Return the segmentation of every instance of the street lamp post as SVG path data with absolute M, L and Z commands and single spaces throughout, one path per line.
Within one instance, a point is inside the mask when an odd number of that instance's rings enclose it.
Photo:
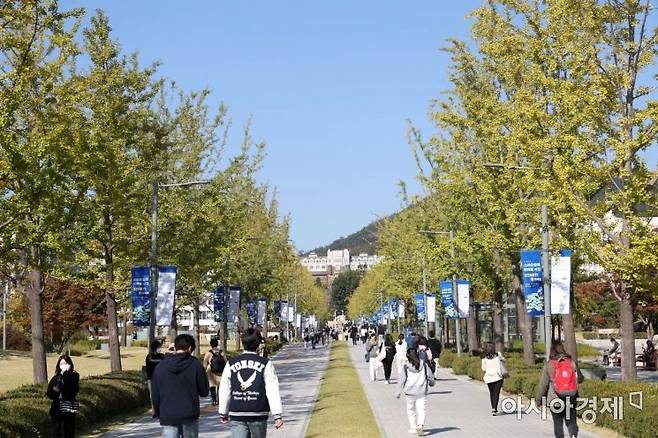
M 541 209 L 542 223 L 542 262 L 543 280 L 544 302 L 545 336 L 546 358 L 550 357 L 552 338 L 551 304 L 551 292 L 550 271 L 549 248 L 548 210 L 546 205 L 542 205 Z
M 9 291 L 9 280 L 6 280 L 3 291 L 3 311 L 2 309 L 3 317 L 3 350 L 7 350 L 7 303 Z
M 158 227 L 158 201 L 160 188 L 182 187 L 207 184 L 211 181 L 193 181 L 181 183 L 164 184 L 154 181 L 152 185 L 151 212 L 152 225 L 151 230 L 151 245 L 150 258 L 151 280 L 150 311 L 149 338 L 149 348 L 155 338 L 156 324 L 157 320 L 156 318 L 159 271 L 158 270 L 158 245 L 157 241 Z
M 424 256 L 422 259 L 422 271 L 423 291 L 423 295 L 424 317 L 424 332 L 426 337 L 429 337 L 428 332 L 429 328 L 428 319 L 427 314 L 428 316 L 427 301 L 427 293 L 426 270 L 426 261 Z

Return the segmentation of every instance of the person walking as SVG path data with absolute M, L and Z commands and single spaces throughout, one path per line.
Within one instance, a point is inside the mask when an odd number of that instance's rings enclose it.
M 432 373 L 425 360 L 419 358 L 418 354 L 416 349 L 407 349 L 407 360 L 404 364 L 398 378 L 398 390 L 395 398 L 400 398 L 401 393 L 405 393 L 407 413 L 410 426 L 409 433 L 415 433 L 419 436 L 423 436 L 426 408 L 426 397 L 430 386 L 434 386 L 435 382 Z
M 373 334 L 368 342 L 369 342 L 370 348 L 368 355 L 367 362 L 369 362 L 369 376 L 372 381 L 376 381 L 377 377 L 377 372 L 379 368 L 383 367 L 382 359 L 384 358 L 385 353 L 383 350 L 383 343 L 378 343 L 378 334 Z
M 436 337 L 435 331 L 429 331 L 429 337 L 430 337 L 427 341 L 427 345 L 432 355 L 434 378 L 438 380 L 439 359 L 442 349 L 442 345 L 440 341 Z
M 362 325 L 360 331 L 360 336 L 362 343 L 362 345 L 365 345 L 366 342 L 368 337 L 368 330 L 366 325 Z
M 396 353 L 395 358 L 397 373 L 399 374 L 406 359 L 407 344 L 403 334 L 399 334 L 398 340 L 395 344 Z
M 350 328 L 350 337 L 352 341 L 352 345 L 357 345 L 357 336 L 358 330 L 356 326 L 357 325 L 352 324 L 352 325 Z
M 566 425 L 570 437 L 577 437 L 579 429 L 577 423 L 576 401 L 578 396 L 578 384 L 583 382 L 584 378 L 577 366 L 560 341 L 554 341 L 551 346 L 550 356 L 543 369 L 540 382 L 537 388 L 536 401 L 537 406 L 547 406 L 550 410 L 553 421 L 554 431 L 554 437 L 559 438 L 564 438 L 564 425 Z
M 55 374 L 51 379 L 47 387 L 46 396 L 52 400 L 51 406 L 49 412 L 51 419 L 51 436 L 54 438 L 73 438 L 75 435 L 75 419 L 79 409 L 78 403 L 76 398 L 79 391 L 79 375 L 74 369 L 73 361 L 68 355 L 64 354 L 58 360 L 56 365 Z
M 219 343 L 217 339 L 213 338 L 210 342 L 210 350 L 204 354 L 203 366 L 206 371 L 207 379 L 208 377 L 210 396 L 211 394 L 212 405 L 217 405 L 217 392 L 219 384 L 219 379 L 226 365 L 227 361 L 223 351 L 218 348 Z
M 390 384 L 390 380 L 392 367 L 396 352 L 395 344 L 394 344 L 392 336 L 386 333 L 384 343 L 384 357 L 381 361 L 384 369 L 385 384 Z
M 165 355 L 159 351 L 162 345 L 162 344 L 158 339 L 151 341 L 150 350 L 145 359 L 145 370 L 147 382 L 147 386 L 150 394 L 151 394 L 152 379 L 153 373 L 157 365 L 164 359 Z M 153 408 L 152 404 L 151 406 L 152 410 Z
M 505 375 L 507 374 L 503 363 L 505 359 L 500 352 L 496 353 L 494 344 L 490 342 L 485 345 L 481 363 L 481 368 L 484 373 L 483 380 L 487 386 L 489 391 L 492 415 L 495 416 L 498 414 L 498 405 L 500 393 L 502 388 Z
M 224 423 L 231 422 L 231 438 L 265 438 L 267 431 L 267 420 L 271 411 L 273 415 L 276 429 L 283 427 L 281 398 L 279 392 L 279 382 L 272 362 L 268 359 L 257 355 L 255 351 L 259 344 L 261 336 L 259 332 L 249 327 L 242 336 L 242 342 L 245 349 L 242 354 L 230 360 L 221 378 L 219 394 L 219 407 L 220 421 Z
M 186 333 L 176 336 L 174 343 L 174 354 L 166 355 L 154 371 L 152 382 L 152 402 L 154 410 L 153 417 L 158 418 L 162 429 L 162 438 L 198 438 L 200 409 L 199 397 L 207 397 L 209 393 L 209 384 L 207 374 L 201 362 L 192 355 L 196 347 L 195 339 Z

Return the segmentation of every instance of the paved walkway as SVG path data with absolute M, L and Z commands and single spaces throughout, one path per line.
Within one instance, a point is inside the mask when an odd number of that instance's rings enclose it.
M 446 369 L 439 369 L 439 379 L 430 391 L 427 401 L 426 429 L 425 436 L 452 437 L 480 437 L 503 436 L 507 438 L 553 437 L 552 419 L 542 420 L 539 415 L 523 415 L 521 420 L 517 420 L 516 413 L 493 417 L 490 412 L 488 389 L 484 384 L 470 381 L 469 377 L 456 376 Z M 349 343 L 352 358 L 374 413 L 383 437 L 394 438 L 410 436 L 404 396 L 396 400 L 397 382 L 396 367 L 393 365 L 392 385 L 385 385 L 383 379 L 383 370 L 378 371 L 380 380 L 373 382 L 369 380 L 367 364 L 363 361 L 364 347 L 360 345 L 354 347 Z M 592 438 L 596 436 L 581 429 L 579 438 Z
M 273 421 L 269 421 L 268 432 L 268 437 L 281 438 L 299 438 L 304 436 L 316 399 L 323 374 L 328 362 L 329 352 L 329 347 L 319 347 L 315 350 L 310 349 L 306 350 L 299 344 L 285 346 L 273 358 L 279 380 L 282 399 L 284 425 L 282 429 L 276 430 L 273 426 Z M 142 417 L 134 422 L 121 426 L 110 432 L 103 435 L 104 438 L 160 437 L 161 430 L 158 422 L 149 417 Z M 215 407 L 210 405 L 210 398 L 202 399 L 202 417 L 200 421 L 200 437 L 208 438 L 213 437 L 225 438 L 230 437 L 229 426 L 221 424 Z

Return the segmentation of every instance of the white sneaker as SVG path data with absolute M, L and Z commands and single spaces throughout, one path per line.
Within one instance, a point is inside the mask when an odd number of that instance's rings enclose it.
M 424 434 L 423 426 L 419 425 L 416 428 L 416 432 L 417 436 L 423 436 Z

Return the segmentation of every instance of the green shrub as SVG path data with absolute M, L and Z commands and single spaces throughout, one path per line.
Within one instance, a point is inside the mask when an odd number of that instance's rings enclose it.
M 70 344 L 68 348 L 71 356 L 81 356 L 89 351 L 93 351 L 101 348 L 99 340 L 93 340 L 83 339 Z
M 467 374 L 468 367 L 470 363 L 470 357 L 465 355 L 455 357 L 452 363 L 452 369 L 454 373 L 458 375 L 462 375 Z
M 148 340 L 133 340 L 131 344 L 131 346 L 136 347 L 148 348 Z
M 451 368 L 453 362 L 456 357 L 456 353 L 452 351 L 447 350 L 443 350 L 440 355 L 439 358 L 439 365 L 444 368 Z
M 584 357 L 597 357 L 599 353 L 598 349 L 587 344 L 577 343 L 577 354 L 579 358 Z
M 481 366 L 481 359 L 477 358 L 475 360 L 471 359 L 468 366 L 467 371 L 468 376 L 472 379 L 482 381 L 483 379 L 484 373 Z
M 78 397 L 80 404 L 80 411 L 76 419 L 76 427 L 80 430 L 89 429 L 99 422 L 108 420 L 120 414 L 128 413 L 138 408 L 147 406 L 149 402 L 149 394 L 139 372 L 135 371 L 118 372 L 82 379 L 80 383 L 80 390 Z M 52 402 L 45 397 L 45 385 L 27 385 L 0 395 L 0 437 L 49 436 L 50 419 L 48 411 Z

